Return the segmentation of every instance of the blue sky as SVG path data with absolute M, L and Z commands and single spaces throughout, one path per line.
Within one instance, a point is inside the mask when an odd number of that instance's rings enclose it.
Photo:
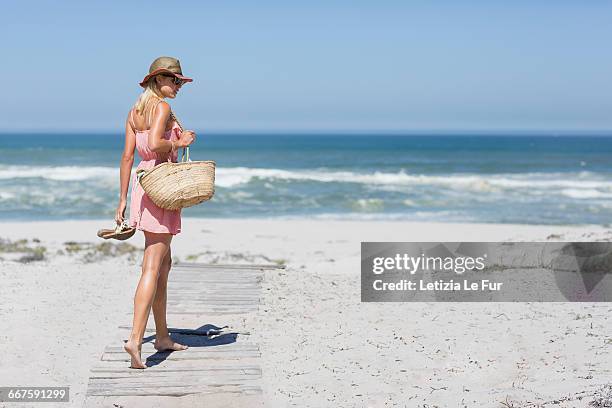
M 138 85 L 152 60 L 161 54 L 179 57 L 184 73 L 195 78 L 171 104 L 186 126 L 201 131 L 322 131 L 517 130 L 612 130 L 612 55 L 609 44 L 612 34 L 612 1 L 456 1 L 347 2 L 226 2 L 212 1 L 154 2 L 91 2 L 11 1 L 4 4 L 0 39 L 2 87 L 0 130 L 68 130 L 121 131 L 128 111 L 142 89 Z

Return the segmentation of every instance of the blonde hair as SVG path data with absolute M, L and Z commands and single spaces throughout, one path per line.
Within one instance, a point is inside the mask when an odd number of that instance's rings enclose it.
M 160 94 L 154 76 L 149 79 L 146 85 L 144 90 L 136 102 L 133 106 L 134 110 L 145 118 L 145 123 L 151 124 L 151 118 L 146 119 L 145 110 L 151 99 L 155 100 L 164 99 Z M 170 119 L 175 121 L 179 127 L 182 133 L 184 129 L 181 123 L 172 110 L 170 112 Z M 151 114 L 153 113 L 151 109 Z
M 146 118 L 145 114 L 145 110 L 148 105 L 152 99 L 155 100 L 164 99 L 160 94 L 154 76 L 149 79 L 146 85 L 144 90 L 136 102 L 133 106 L 135 112 L 145 117 L 145 123 L 150 123 L 152 118 Z

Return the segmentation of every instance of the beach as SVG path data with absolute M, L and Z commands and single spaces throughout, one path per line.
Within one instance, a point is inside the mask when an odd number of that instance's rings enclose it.
M 260 309 L 233 321 L 215 315 L 209 323 L 227 323 L 246 329 L 261 348 L 262 385 L 266 406 L 471 407 L 496 406 L 529 406 L 533 403 L 570 407 L 585 405 L 604 393 L 612 382 L 610 351 L 612 340 L 609 303 L 361 303 L 360 298 L 360 242 L 365 241 L 611 241 L 612 228 L 595 225 L 573 226 L 359 220 L 315 220 L 307 218 L 184 218 L 182 231 L 172 242 L 173 262 L 284 264 L 286 269 L 265 271 Z M 5 386 L 70 386 L 71 402 L 60 406 L 82 406 L 90 368 L 99 358 L 104 346 L 117 339 L 116 329 L 131 309 L 139 274 L 144 241 L 141 231 L 125 243 L 103 241 L 94 235 L 99 228 L 110 227 L 107 220 L 0 222 L 1 258 L 0 314 L 3 324 L 0 342 L 5 353 L 0 361 L 0 383 Z M 151 316 L 148 327 L 155 325 Z
M 134 2 L 94 3 L 62 8 L 51 2 L 11 2 L 4 7 L 5 56 L 0 125 L 0 408 L 41 406 L 65 408 L 304 408 L 612 408 L 612 55 L 609 51 L 611 2 L 389 2 L 280 4 L 263 2 L 234 4 L 219 2 L 191 2 L 179 18 L 173 7 L 146 7 Z M 169 264 L 162 237 L 149 238 L 146 260 L 144 231 L 174 233 Z M 68 401 L 50 401 L 48 387 L 68 388 Z M 135 177 L 138 170 L 163 167 L 164 176 Z M 126 241 L 98 238 L 129 236 L 132 228 L 142 228 Z M 155 35 L 160 24 L 178 33 Z M 142 321 L 150 301 L 152 306 L 144 332 Z

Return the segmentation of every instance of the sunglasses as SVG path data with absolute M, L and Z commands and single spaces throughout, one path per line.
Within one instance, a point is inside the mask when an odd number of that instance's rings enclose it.
M 173 78 L 173 83 L 176 85 L 182 85 L 186 82 L 179 78 L 173 75 L 165 74 L 159 74 L 162 76 L 166 77 Z

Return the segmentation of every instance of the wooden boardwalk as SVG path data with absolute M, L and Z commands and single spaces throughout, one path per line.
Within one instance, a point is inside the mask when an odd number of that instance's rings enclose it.
M 260 403 L 262 391 L 260 386 L 261 370 L 259 364 L 260 352 L 258 344 L 249 341 L 249 333 L 242 331 L 239 326 L 244 314 L 256 312 L 260 303 L 261 283 L 265 269 L 283 268 L 277 265 L 212 265 L 192 263 L 181 263 L 173 266 L 168 283 L 168 298 L 167 319 L 170 333 L 173 339 L 189 346 L 188 350 L 176 352 L 158 352 L 153 347 L 155 329 L 152 311 L 149 318 L 142 347 L 142 357 L 148 367 L 143 370 L 129 368 L 130 360 L 120 341 L 107 345 L 99 361 L 91 370 L 84 407 L 129 407 L 150 406 L 167 407 L 190 406 L 206 401 L 206 406 L 231 406 L 256 406 Z M 126 321 L 117 328 L 123 341 L 127 340 L 131 330 L 132 311 L 126 311 Z

